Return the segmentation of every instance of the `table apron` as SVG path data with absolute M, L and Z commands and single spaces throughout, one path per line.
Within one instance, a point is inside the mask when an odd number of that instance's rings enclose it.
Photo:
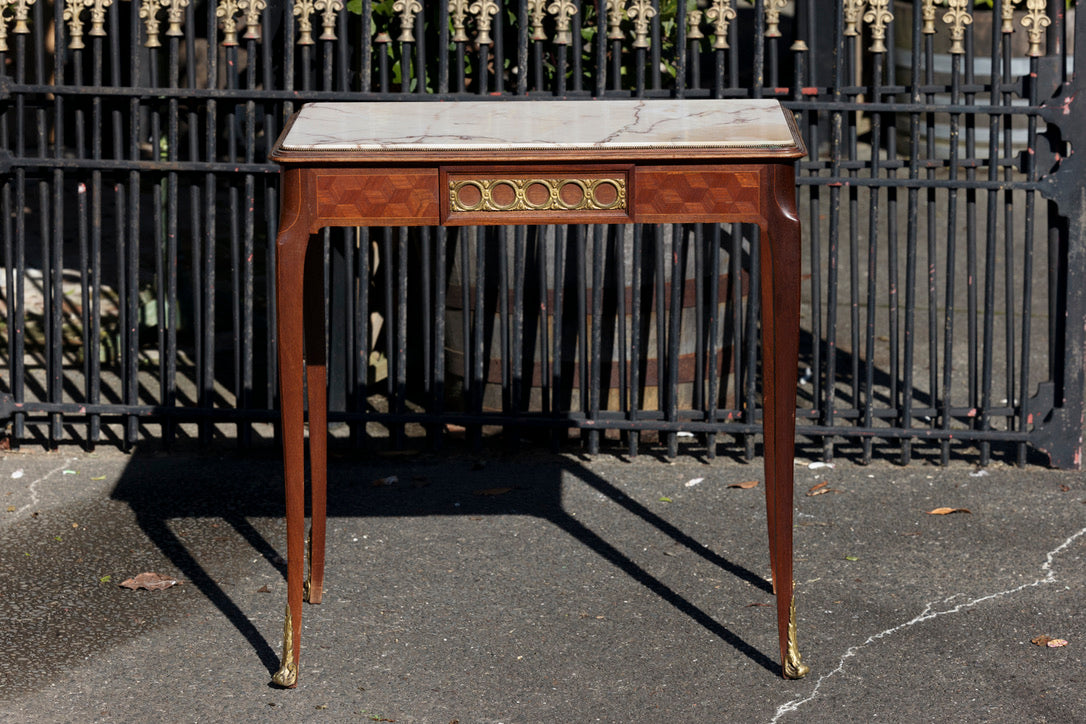
M 770 196 L 773 164 L 647 164 L 511 165 L 400 167 L 301 168 L 310 233 L 326 227 L 361 226 L 425 226 L 660 223 L 675 222 L 748 222 L 764 225 L 767 211 L 775 202 Z

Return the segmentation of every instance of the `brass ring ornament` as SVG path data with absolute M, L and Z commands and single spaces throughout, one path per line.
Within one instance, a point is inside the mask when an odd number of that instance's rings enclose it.
M 563 178 L 499 178 L 495 179 L 471 179 L 453 180 L 449 182 L 450 208 L 452 212 L 579 211 L 583 210 L 600 211 L 622 210 L 627 206 L 625 179 L 614 178 L 579 179 Z

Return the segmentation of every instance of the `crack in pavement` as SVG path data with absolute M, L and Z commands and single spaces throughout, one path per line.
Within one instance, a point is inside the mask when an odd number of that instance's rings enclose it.
M 14 511 L 14 518 L 18 518 L 26 511 L 39 505 L 41 501 L 37 488 L 39 484 L 44 482 L 56 474 L 66 469 L 73 462 L 78 458 L 68 458 L 60 466 L 30 482 L 27 489 L 30 496 L 30 502 Z
M 816 698 L 823 683 L 835 675 L 844 671 L 847 660 L 857 655 L 862 649 L 884 638 L 923 622 L 942 616 L 957 613 L 991 600 L 1015 594 L 1029 588 L 1045 585 L 1056 580 L 1053 565 L 1054 558 L 1070 546 L 1079 538 L 1086 535 L 1086 527 L 1072 535 L 1046 555 L 1046 561 L 1041 567 L 1044 576 L 1029 583 L 969 600 L 949 608 L 941 610 L 932 610 L 938 606 L 947 604 L 963 595 L 958 594 L 926 604 L 922 612 L 910 620 L 870 636 L 862 643 L 846 650 L 836 668 L 820 677 L 809 695 L 805 698 L 793 700 L 779 706 L 770 723 L 775 724 L 785 714 L 796 711 L 803 705 Z

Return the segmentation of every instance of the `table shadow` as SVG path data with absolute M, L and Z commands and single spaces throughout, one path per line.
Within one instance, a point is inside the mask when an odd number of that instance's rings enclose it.
M 771 595 L 772 587 L 763 577 L 713 551 L 587 467 L 566 456 L 542 457 L 534 451 L 524 463 L 508 459 L 484 467 L 468 458 L 431 458 L 427 461 L 369 461 L 334 459 L 329 468 L 328 518 L 361 517 L 531 515 L 551 523 L 743 655 L 777 676 L 780 664 L 653 575 L 562 507 L 563 478 L 574 478 L 725 573 Z M 247 641 L 270 674 L 279 667 L 278 640 L 269 643 L 238 604 L 198 561 L 214 551 L 196 551 L 197 545 L 178 536 L 170 522 L 186 518 L 215 518 L 229 525 L 253 551 L 267 560 L 286 580 L 285 539 L 272 542 L 250 521 L 255 518 L 275 518 L 283 516 L 282 467 L 278 457 L 239 453 L 233 458 L 154 456 L 135 455 L 111 495 L 129 505 L 141 530 L 187 581 L 205 595 Z M 399 482 L 385 490 L 373 485 L 374 479 L 397 476 Z M 515 488 L 515 495 L 479 495 L 503 486 Z M 333 536 L 328 538 L 329 550 L 337 544 Z

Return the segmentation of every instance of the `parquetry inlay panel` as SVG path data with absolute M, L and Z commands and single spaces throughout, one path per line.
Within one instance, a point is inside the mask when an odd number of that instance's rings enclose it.
M 360 225 L 367 220 L 384 223 L 410 223 L 439 224 L 438 195 L 438 175 L 436 169 L 419 170 L 401 169 L 392 172 L 384 168 L 364 171 L 355 170 L 347 173 L 336 170 L 323 171 L 316 179 L 317 216 L 321 218 L 356 219 Z
M 689 168 L 658 167 L 638 168 L 635 205 L 638 221 L 652 222 L 658 217 L 683 217 L 693 220 L 708 220 L 710 216 L 718 220 L 725 216 L 753 216 L 759 213 L 763 182 L 762 175 L 757 167 L 752 166 L 744 169 L 729 167 L 692 172 Z

